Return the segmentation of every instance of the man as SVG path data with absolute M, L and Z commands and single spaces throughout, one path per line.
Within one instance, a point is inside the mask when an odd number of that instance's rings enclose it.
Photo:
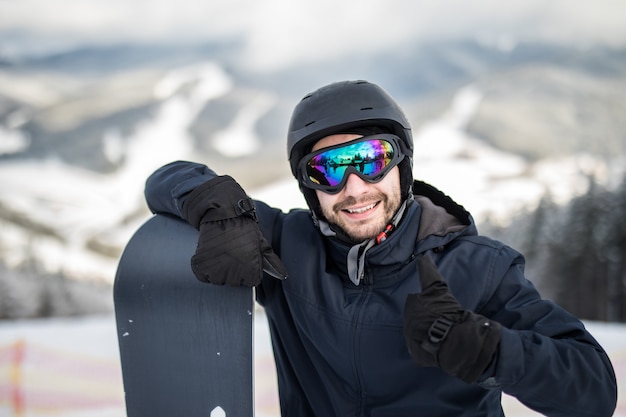
M 288 161 L 311 210 L 293 210 L 286 214 L 259 201 L 252 203 L 234 180 L 193 162 L 175 162 L 160 169 L 147 180 L 146 195 L 151 211 L 176 214 L 200 229 L 196 254 L 192 257 L 192 268 L 199 280 L 216 284 L 256 286 L 257 301 L 266 309 L 277 369 L 281 409 L 283 416 L 502 416 L 501 393 L 506 391 L 534 410 L 549 416 L 611 416 L 616 404 L 616 380 L 607 355 L 577 318 L 540 296 L 523 274 L 524 258 L 504 244 L 479 235 L 469 213 L 436 188 L 412 178 L 413 143 L 409 124 L 395 101 L 381 87 L 364 81 L 332 83 L 306 96 L 294 109 L 288 132 Z

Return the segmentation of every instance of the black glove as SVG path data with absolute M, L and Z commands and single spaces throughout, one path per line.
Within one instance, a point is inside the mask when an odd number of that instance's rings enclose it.
M 262 235 L 257 220 L 254 204 L 237 182 L 231 176 L 218 176 L 194 189 L 183 204 L 183 218 L 199 230 L 198 242 L 196 251 L 191 260 L 192 271 L 200 281 L 218 285 L 243 286 L 255 286 L 260 284 L 264 271 L 278 279 L 285 279 L 287 274 L 284 266 Z
M 501 336 L 501 324 L 464 309 L 451 293 L 431 258 L 422 254 L 418 258 L 418 269 L 422 289 L 421 293 L 408 295 L 404 311 L 404 334 L 411 355 L 415 363 L 420 366 L 438 366 L 446 373 L 469 383 L 475 382 L 487 368 L 496 354 Z

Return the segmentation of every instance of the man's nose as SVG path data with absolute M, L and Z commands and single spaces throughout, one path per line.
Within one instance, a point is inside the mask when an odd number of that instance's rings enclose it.
M 357 174 L 351 173 L 348 177 L 344 186 L 343 191 L 345 195 L 350 195 L 354 196 L 363 194 L 367 192 L 369 188 L 369 183 L 360 178 Z

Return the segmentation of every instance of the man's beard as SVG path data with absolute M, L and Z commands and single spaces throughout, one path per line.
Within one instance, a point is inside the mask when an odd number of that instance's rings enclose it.
M 400 206 L 401 200 L 399 189 L 393 189 L 391 194 L 377 193 L 369 195 L 365 198 L 361 199 L 357 199 L 353 197 L 349 197 L 333 205 L 332 211 L 322 208 L 324 216 L 331 225 L 334 230 L 338 229 L 345 235 L 355 242 L 360 242 L 374 238 L 387 226 Z M 357 223 L 347 223 L 340 215 L 341 211 L 348 207 L 353 207 L 359 205 L 365 205 L 376 202 L 383 207 L 383 216 L 379 216 L 374 222 L 365 221 L 361 224 Z

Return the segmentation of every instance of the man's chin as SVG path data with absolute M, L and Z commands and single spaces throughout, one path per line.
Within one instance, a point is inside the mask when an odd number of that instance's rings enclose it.
M 344 232 L 350 239 L 356 243 L 358 243 L 369 240 L 377 236 L 383 228 L 382 226 L 380 227 L 364 224 L 365 225 L 358 225 L 347 227 L 340 227 Z

